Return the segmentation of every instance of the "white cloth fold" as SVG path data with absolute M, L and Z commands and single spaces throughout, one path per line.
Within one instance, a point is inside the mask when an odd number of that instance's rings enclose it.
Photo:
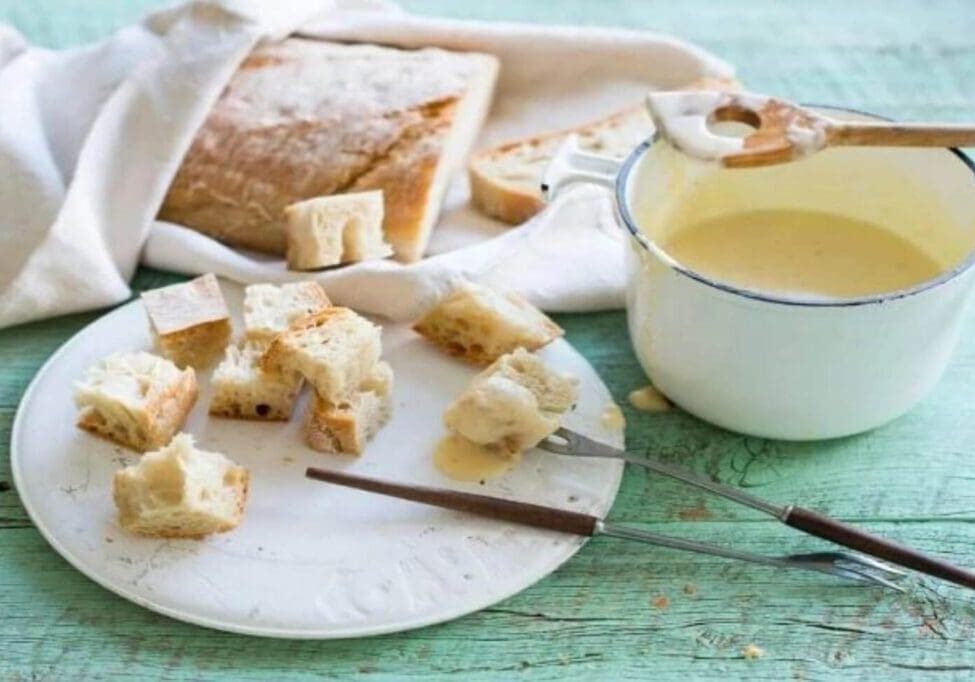
M 275 40 L 294 32 L 325 39 L 378 42 L 409 47 L 427 45 L 486 51 L 500 56 L 502 67 L 495 106 L 479 143 L 485 144 L 586 121 L 637 102 L 648 88 L 678 85 L 703 75 L 730 76 L 730 67 L 700 49 L 665 36 L 631 31 L 459 21 L 412 16 L 380 0 L 292 0 L 284 4 L 255 0 L 201 0 L 158 12 L 95 45 L 57 52 L 29 46 L 14 29 L 0 25 L 0 279 L 0 326 L 118 303 L 131 295 L 127 283 L 139 261 L 183 273 L 212 272 L 244 282 L 319 278 L 336 302 L 395 319 L 411 318 L 455 277 L 464 276 L 520 291 L 545 310 L 594 310 L 622 304 L 621 241 L 605 191 L 580 187 L 564 194 L 541 214 L 518 229 L 505 228 L 468 208 L 466 179 L 459 177 L 451 188 L 428 258 L 411 266 L 381 260 L 313 274 L 287 272 L 282 261 L 231 249 L 195 232 L 153 219 L 195 131 L 241 60 L 261 40 Z

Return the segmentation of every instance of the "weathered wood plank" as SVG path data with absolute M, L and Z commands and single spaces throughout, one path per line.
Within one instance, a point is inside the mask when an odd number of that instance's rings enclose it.
M 59 679 L 134 677 L 260 680 L 287 671 L 300 679 L 331 677 L 341 679 L 356 673 L 375 680 L 434 677 L 455 673 L 474 681 L 517 675 L 543 680 L 591 677 L 611 669 L 617 679 L 693 677 L 711 680 L 743 675 L 755 680 L 814 679 L 835 675 L 914 679 L 917 670 L 946 668 L 958 673 L 975 671 L 975 650 L 970 645 L 975 627 L 975 607 L 954 588 L 926 580 L 904 595 L 837 582 L 827 577 L 789 574 L 608 539 L 597 539 L 548 579 L 500 605 L 452 623 L 371 641 L 301 642 L 251 640 L 179 624 L 136 607 L 90 583 L 54 554 L 32 528 L 0 531 L 9 570 L 0 572 L 0 609 L 4 614 L 4 655 L 0 661 L 0 680 L 19 670 Z M 790 539 L 769 524 L 704 523 L 695 526 L 695 537 L 710 542 L 733 542 L 750 550 L 770 553 L 814 548 L 815 542 Z M 949 558 L 962 559 L 975 551 L 969 523 L 911 524 L 881 523 L 871 527 L 910 542 L 935 542 Z M 752 642 L 764 649 L 764 658 L 746 662 L 741 649 Z M 646 525 L 659 532 L 686 533 L 686 523 Z M 28 610 L 21 595 L 32 595 Z

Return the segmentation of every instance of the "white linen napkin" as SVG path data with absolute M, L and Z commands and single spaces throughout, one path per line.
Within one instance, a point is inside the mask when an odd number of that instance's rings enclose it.
M 193 135 L 241 60 L 260 40 L 277 40 L 293 32 L 325 39 L 378 42 L 409 47 L 427 45 L 491 52 L 502 60 L 496 102 L 479 144 L 586 122 L 639 101 L 647 89 L 680 85 L 702 75 L 731 76 L 731 67 L 700 49 L 663 35 L 619 30 L 445 20 L 413 16 L 379 0 L 296 0 L 273 4 L 258 0 L 200 0 L 155 13 L 95 45 L 57 52 L 29 46 L 13 28 L 0 27 L 0 326 L 119 303 L 131 294 L 127 284 L 140 258 L 147 265 L 192 274 L 210 271 L 243 282 L 319 279 L 335 302 L 394 319 L 410 319 L 458 275 L 515 290 L 550 312 L 591 310 L 622 306 L 621 239 L 606 192 L 593 188 L 574 188 L 525 225 L 512 229 L 485 218 L 468 207 L 466 178 L 458 177 L 451 189 L 427 259 L 413 265 L 375 261 L 312 274 L 288 272 L 282 261 L 235 250 L 185 228 L 153 219 Z

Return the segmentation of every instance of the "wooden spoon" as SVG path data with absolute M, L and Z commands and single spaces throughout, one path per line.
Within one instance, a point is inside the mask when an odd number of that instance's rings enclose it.
M 838 121 L 785 101 L 757 94 L 713 91 L 650 92 L 646 104 L 658 131 L 676 147 L 689 155 L 708 160 L 716 160 L 729 167 L 751 167 L 788 162 L 831 146 L 890 146 L 947 147 L 975 145 L 975 126 L 944 124 L 907 124 L 883 122 Z M 750 125 L 755 130 L 741 138 L 719 134 L 709 128 L 710 123 L 734 121 Z

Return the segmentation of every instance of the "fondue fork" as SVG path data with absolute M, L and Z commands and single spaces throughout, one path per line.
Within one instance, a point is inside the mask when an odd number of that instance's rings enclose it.
M 871 558 L 844 552 L 825 552 L 779 556 L 759 555 L 656 533 L 610 522 L 584 513 L 466 492 L 397 483 L 313 467 L 308 467 L 305 476 L 312 479 L 425 504 L 528 526 L 588 537 L 601 535 L 653 545 L 753 563 L 778 568 L 789 568 L 821 573 L 859 582 L 877 585 L 899 591 L 904 589 L 891 580 L 904 574 Z
M 940 123 L 925 124 L 866 121 L 840 121 L 783 100 L 757 94 L 710 91 L 652 92 L 647 97 L 646 104 L 658 132 L 675 146 L 691 156 L 718 161 L 728 167 L 751 167 L 788 162 L 830 146 L 960 147 L 975 145 L 975 126 Z M 755 129 L 743 137 L 735 137 L 714 132 L 708 128 L 710 123 L 735 120 Z
M 764 513 L 797 530 L 922 573 L 975 589 L 975 573 L 895 542 L 890 541 L 820 513 L 795 505 L 780 506 L 759 498 L 734 487 L 705 478 L 683 467 L 629 454 L 624 451 L 581 435 L 565 428 L 560 428 L 536 446 L 550 453 L 569 456 L 617 459 L 639 466 Z

